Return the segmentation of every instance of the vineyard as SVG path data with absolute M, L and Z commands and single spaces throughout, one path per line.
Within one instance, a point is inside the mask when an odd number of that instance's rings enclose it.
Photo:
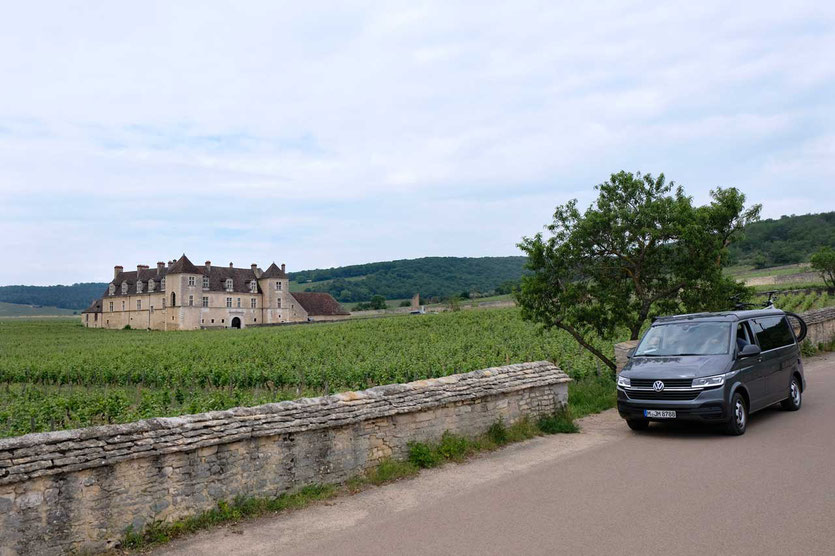
M 822 290 L 815 290 L 812 289 L 794 292 L 777 292 L 774 306 L 783 310 L 797 313 L 801 313 L 806 311 L 828 307 L 835 305 L 835 294 Z M 753 301 L 760 302 L 765 301 L 766 295 L 757 295 Z
M 518 309 L 493 309 L 287 327 L 175 332 L 85 329 L 76 321 L 0 321 L 0 437 L 49 430 L 55 430 L 252 405 L 470 371 L 509 363 L 547 359 L 553 361 L 575 378 L 599 371 L 594 358 L 582 351 L 565 332 L 542 332 L 534 325 L 521 320 Z M 612 342 L 600 342 L 598 346 L 611 356 Z

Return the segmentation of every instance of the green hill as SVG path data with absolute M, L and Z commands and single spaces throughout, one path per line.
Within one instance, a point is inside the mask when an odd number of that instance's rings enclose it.
M 399 260 L 325 269 L 308 270 L 290 274 L 292 289 L 304 291 L 321 291 L 329 293 L 342 302 L 366 301 L 374 295 L 382 295 L 388 299 L 407 298 L 418 292 L 425 298 L 457 295 L 465 292 L 494 293 L 507 293 L 509 282 L 517 282 L 521 276 L 526 257 L 484 257 L 480 258 L 432 257 Z
M 835 246 L 835 211 L 817 214 L 783 216 L 778 219 L 766 219 L 746 226 L 744 239 L 730 247 L 731 265 L 754 265 L 760 268 L 799 263 L 808 262 L 812 253 L 822 246 Z
M 16 304 L 63 308 L 63 309 L 80 310 L 87 308 L 94 299 L 98 298 L 107 287 L 107 283 L 78 283 L 71 285 L 35 286 L 14 285 L 0 286 L 0 302 Z

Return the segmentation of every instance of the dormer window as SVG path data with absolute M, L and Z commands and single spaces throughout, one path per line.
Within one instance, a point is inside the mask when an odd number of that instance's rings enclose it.
M 148 292 L 154 292 L 155 288 L 155 281 L 152 279 L 150 279 L 148 283 Z
M 209 277 L 207 276 L 203 276 L 202 288 L 205 289 L 209 289 Z
M 121 292 L 123 295 L 128 293 L 128 284 L 127 282 L 123 282 L 121 285 Z
M 250 289 L 251 293 L 257 293 L 257 282 L 254 280 L 253 279 L 250 283 Z
M 233 280 L 230 278 L 225 281 L 225 285 L 226 291 L 230 292 L 233 291 Z
M 111 283 L 109 286 L 109 295 L 115 295 L 116 291 L 116 285 Z
M 166 279 L 163 277 L 161 280 L 161 291 L 165 291 L 166 287 Z
M 136 293 L 142 293 L 143 286 L 143 282 L 140 280 L 138 280 L 136 284 Z

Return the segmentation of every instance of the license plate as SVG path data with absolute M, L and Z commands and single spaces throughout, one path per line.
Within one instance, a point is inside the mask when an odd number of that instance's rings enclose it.
M 676 411 L 668 410 L 644 410 L 644 416 L 647 418 L 668 419 L 672 419 L 676 418 Z

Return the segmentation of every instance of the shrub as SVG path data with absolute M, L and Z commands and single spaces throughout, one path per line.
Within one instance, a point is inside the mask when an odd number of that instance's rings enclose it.
M 543 432 L 547 434 L 568 433 L 575 433 L 579 432 L 579 428 L 571 417 L 570 412 L 564 408 L 551 415 L 544 416 L 540 418 L 537 424 L 538 428 Z
M 442 461 L 442 457 L 428 445 L 420 442 L 410 442 L 408 444 L 409 452 L 408 461 L 419 468 L 430 468 L 438 466 Z
M 508 443 L 508 432 L 503 420 L 501 418 L 489 428 L 487 434 L 488 438 L 497 445 L 502 445 Z

